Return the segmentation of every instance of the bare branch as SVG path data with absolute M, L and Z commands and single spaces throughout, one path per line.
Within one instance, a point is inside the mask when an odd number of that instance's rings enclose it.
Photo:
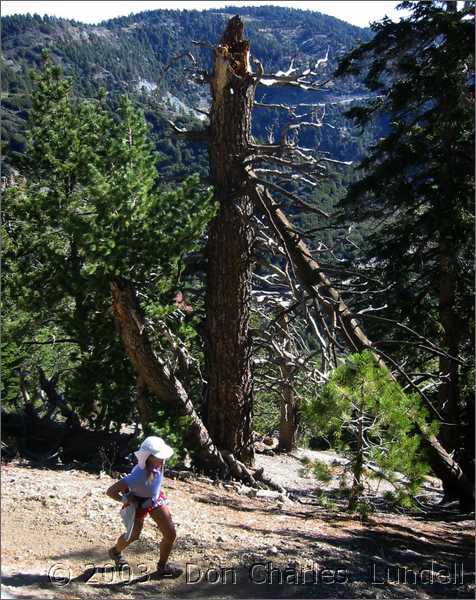
M 201 130 L 188 130 L 180 128 L 174 124 L 171 120 L 167 120 L 167 122 L 172 128 L 177 137 L 193 142 L 209 142 L 210 138 L 208 128 Z
M 440 421 L 444 421 L 444 419 L 424 392 L 413 382 L 409 376 L 399 364 L 392 358 L 381 350 L 374 347 L 373 350 L 378 354 L 385 359 L 385 362 L 392 365 L 402 376 L 406 380 L 409 387 L 416 391 L 432 414 L 437 417 Z
M 214 45 L 207 41 L 203 41 L 191 40 L 192 44 L 197 46 L 213 50 L 214 49 Z
M 273 109 L 284 110 L 288 112 L 292 112 L 296 108 L 293 106 L 282 104 L 276 104 L 264 103 L 256 101 L 253 103 L 253 107 L 260 108 Z
M 391 319 L 387 317 L 383 317 L 366 313 L 360 314 L 354 314 L 354 316 L 359 318 L 359 316 L 370 319 L 377 320 L 382 322 L 386 322 L 406 331 L 422 341 L 427 345 L 422 347 L 427 347 L 436 353 L 440 353 L 441 355 L 446 357 L 456 362 L 461 365 L 467 365 L 466 361 L 459 358 L 451 355 L 443 351 L 435 345 L 429 340 L 425 337 L 417 332 L 406 325 L 395 320 Z
M 280 186 L 269 181 L 258 177 L 249 169 L 248 171 L 251 177 L 258 183 L 276 190 L 278 192 L 291 200 L 298 205 L 327 218 L 329 218 L 329 214 L 315 206 L 309 204 L 302 200 L 297 196 L 289 192 Z

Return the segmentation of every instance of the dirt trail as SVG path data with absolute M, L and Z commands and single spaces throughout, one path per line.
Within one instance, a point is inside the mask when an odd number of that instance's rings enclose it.
M 104 474 L 100 476 L 79 470 L 34 468 L 26 462 L 16 461 L 2 466 L 2 597 L 27 597 L 73 599 L 180 598 L 196 597 L 229 598 L 453 598 L 474 597 L 473 521 L 424 521 L 402 515 L 375 513 L 367 525 L 345 514 L 295 502 L 250 498 L 220 485 L 194 480 L 186 481 L 166 479 L 165 485 L 178 530 L 178 538 L 172 559 L 188 568 L 188 575 L 175 580 L 155 580 L 150 578 L 158 557 L 158 535 L 152 520 L 147 519 L 141 539 L 127 549 L 132 574 L 114 572 L 106 553 L 122 530 L 119 514 L 120 505 L 104 495 L 113 479 Z M 275 476 L 291 477 L 298 487 L 314 487 L 317 483 L 299 476 L 297 458 L 261 457 Z

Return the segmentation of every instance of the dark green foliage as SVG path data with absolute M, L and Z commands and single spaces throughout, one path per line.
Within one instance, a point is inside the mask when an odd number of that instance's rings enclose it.
M 386 313 L 381 313 L 414 328 L 452 356 L 460 356 L 465 364 L 460 365 L 429 355 L 424 348 L 398 345 L 402 332 L 373 327 L 369 330 L 374 339 L 395 340 L 391 347 L 401 358 L 406 357 L 408 371 L 425 372 L 439 369 L 442 374 L 449 374 L 448 384 L 438 391 L 434 385 L 429 394 L 453 429 L 445 433 L 444 443 L 459 456 L 473 454 L 474 432 L 474 391 L 463 382 L 472 381 L 474 349 L 474 4 L 434 2 L 401 3 L 412 14 L 397 24 L 385 20 L 374 26 L 375 38 L 351 52 L 341 63 L 337 73 L 343 75 L 363 73 L 366 86 L 377 95 L 373 102 L 350 110 L 348 114 L 365 129 L 385 113 L 389 119 L 389 133 L 373 146 L 360 167 L 362 176 L 351 188 L 341 205 L 343 223 L 365 223 L 370 232 L 362 252 L 362 259 L 387 288 L 385 302 L 388 307 Z M 469 459 L 468 474 L 474 472 Z
M 19 376 L 19 371 L 26 359 L 26 352 L 22 352 L 15 343 L 2 342 L 1 347 L 2 376 L 0 384 L 0 393 L 3 407 L 8 408 L 13 408 L 19 406 L 20 381 Z
M 99 426 L 127 422 L 134 413 L 133 393 L 135 378 L 116 332 L 111 312 L 110 285 L 112 277 L 121 276 L 131 279 L 141 294 L 142 304 L 150 320 L 173 312 L 174 293 L 183 278 L 183 258 L 197 246 L 213 210 L 209 191 L 199 187 L 197 177 L 191 177 L 173 191 L 163 193 L 157 185 L 157 156 L 150 141 L 143 115 L 126 97 L 119 99 L 116 116 L 109 113 L 105 92 L 96 100 L 80 101 L 73 99 L 71 82 L 61 76 L 60 69 L 47 60 L 33 96 L 27 151 L 21 162 L 22 177 L 5 194 L 4 297 L 8 342 L 14 345 L 9 354 L 22 354 L 28 341 L 49 342 L 46 346 L 36 345 L 24 366 L 33 374 L 39 365 L 50 375 L 60 373 L 59 386 L 78 414 Z M 60 348 L 62 361 L 45 361 L 45 352 Z M 186 325 L 179 325 L 174 329 L 186 331 Z
M 175 140 L 164 141 L 170 132 L 166 123 L 171 111 L 166 105 L 165 94 L 170 93 L 189 107 L 198 107 L 209 95 L 208 87 L 195 85 L 184 75 L 191 62 L 185 58 L 173 62 L 174 57 L 189 49 L 194 52 L 200 65 L 208 69 L 212 66 L 210 49 L 192 46 L 192 39 L 216 43 L 220 39 L 226 20 L 236 12 L 243 16 L 253 55 L 261 60 L 269 73 L 286 68 L 294 56 L 296 64 L 311 65 L 330 48 L 328 69 L 321 76 L 326 80 L 340 57 L 360 40 L 368 40 L 371 32 L 318 13 L 275 7 L 245 7 L 232 10 L 188 11 L 157 10 L 110 20 L 97 26 L 82 24 L 72 21 L 35 15 L 6 17 L 2 19 L 2 43 L 3 57 L 1 63 L 4 118 L 16 127 L 5 131 L 6 148 L 23 150 L 12 136 L 21 131 L 23 117 L 16 105 L 17 97 L 28 95 L 32 88 L 31 68 L 40 66 L 42 48 L 48 48 L 50 55 L 72 79 L 74 94 L 85 99 L 95 97 L 100 87 L 106 88 L 112 97 L 125 93 L 139 101 L 152 128 L 153 140 L 163 158 L 158 167 L 163 174 L 185 176 L 192 161 L 195 170 L 206 173 L 206 152 L 197 145 Z M 363 148 L 361 137 L 340 135 L 344 127 L 339 106 L 335 104 L 338 124 L 332 113 L 330 120 L 337 129 L 323 129 L 323 150 L 336 151 L 335 157 L 348 159 Z M 332 94 L 350 96 L 361 91 L 361 82 L 350 76 L 345 82 L 333 84 Z M 276 91 L 264 91 L 268 99 L 285 102 L 290 98 L 288 92 L 281 88 Z M 263 132 L 275 119 L 262 110 L 259 119 Z M 302 92 L 299 102 L 319 102 L 322 95 L 312 94 L 310 99 Z M 195 127 L 203 126 L 189 113 L 183 117 Z M 4 157 L 9 166 L 12 159 Z M 312 136 L 313 143 L 317 140 L 319 136 Z M 175 116 L 181 111 L 174 109 Z
M 373 40 L 353 51 L 340 65 L 339 74 L 356 71 L 363 60 L 372 60 L 365 79 L 367 86 L 383 95 L 372 104 L 348 111 L 362 127 L 367 127 L 377 115 L 387 111 L 391 114 L 390 133 L 372 148 L 367 158 L 361 163 L 362 179 L 353 185 L 342 206 L 347 221 L 372 221 L 376 228 L 368 240 L 367 258 L 376 260 L 393 285 L 395 303 L 391 309 L 408 318 L 410 323 L 424 325 L 426 334 L 435 334 L 438 327 L 437 318 L 421 319 L 424 314 L 434 317 L 435 294 L 439 279 L 438 246 L 440 240 L 448 239 L 456 252 L 453 257 L 453 266 L 459 281 L 461 301 L 467 312 L 473 303 L 466 293 L 472 288 L 474 152 L 473 136 L 474 128 L 473 101 L 474 33 L 472 20 L 465 18 L 465 12 L 449 13 L 440 8 L 438 2 L 413 3 L 413 17 L 397 24 L 385 21 L 375 26 L 376 35 Z

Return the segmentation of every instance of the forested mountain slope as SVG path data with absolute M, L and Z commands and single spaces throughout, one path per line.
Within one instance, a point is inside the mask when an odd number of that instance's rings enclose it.
M 94 97 L 100 87 L 107 88 L 112 102 L 117 94 L 126 92 L 143 105 L 163 156 L 162 169 L 166 172 L 182 173 L 184 164 L 205 170 L 206 157 L 195 148 L 173 141 L 166 141 L 166 117 L 179 114 L 186 119 L 206 119 L 203 114 L 193 109 L 207 109 L 209 95 L 207 86 L 192 82 L 186 72 L 192 65 L 186 54 L 191 50 L 201 68 L 208 70 L 211 65 L 211 50 L 206 44 L 196 45 L 194 41 L 214 43 L 219 39 L 225 22 L 234 14 L 240 14 L 245 24 L 245 34 L 250 39 L 253 58 L 259 59 L 269 73 L 287 69 L 294 60 L 294 66 L 314 66 L 318 59 L 328 56 L 328 62 L 321 67 L 325 92 L 308 92 L 283 88 L 258 90 L 257 98 L 275 102 L 327 102 L 327 121 L 333 127 L 325 127 L 309 141 L 317 144 L 337 158 L 348 160 L 358 157 L 373 135 L 362 137 L 341 114 L 350 99 L 368 94 L 361 80 L 351 77 L 335 82 L 331 77 L 339 59 L 360 41 L 371 39 L 371 32 L 319 13 L 279 7 L 230 7 L 226 9 L 180 11 L 156 10 L 114 19 L 94 25 L 39 15 L 11 16 L 2 19 L 2 138 L 4 153 L 23 151 L 26 110 L 29 106 L 32 86 L 31 69 L 40 66 L 43 48 L 48 48 L 50 57 L 63 68 L 66 74 L 73 77 L 77 94 L 83 97 Z M 261 136 L 270 128 L 277 115 L 266 111 L 255 111 L 255 132 Z

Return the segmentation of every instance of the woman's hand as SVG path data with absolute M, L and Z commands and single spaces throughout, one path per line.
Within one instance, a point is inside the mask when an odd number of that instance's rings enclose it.
M 124 493 L 128 488 L 127 484 L 121 481 L 118 481 L 112 485 L 107 489 L 106 494 L 114 500 L 121 502 L 124 502 Z

